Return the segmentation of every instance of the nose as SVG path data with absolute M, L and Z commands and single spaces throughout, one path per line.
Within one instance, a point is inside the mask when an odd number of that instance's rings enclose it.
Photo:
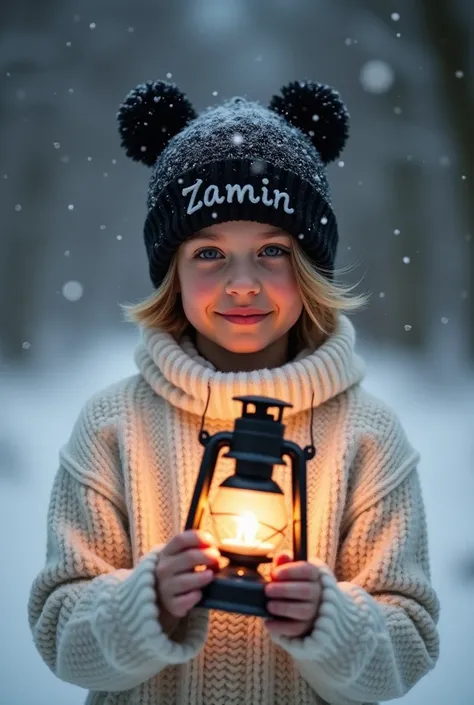
M 255 296 L 260 292 L 261 286 L 257 278 L 251 270 L 250 268 L 242 266 L 240 267 L 235 267 L 226 284 L 225 290 L 228 295 L 238 296 L 242 297 L 249 296 Z

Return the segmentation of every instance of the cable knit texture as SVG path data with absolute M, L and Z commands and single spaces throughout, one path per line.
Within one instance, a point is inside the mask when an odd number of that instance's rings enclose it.
M 418 458 L 392 409 L 362 389 L 363 364 L 355 351 L 355 332 L 350 320 L 342 315 L 335 333 L 316 351 L 303 350 L 294 361 L 276 369 L 239 373 L 219 373 L 186 339 L 181 345 L 159 330 L 144 331 L 135 355 L 140 372 L 96 394 L 85 405 L 61 454 L 49 507 L 46 563 L 31 587 L 29 621 L 37 649 L 50 669 L 60 678 L 89 690 L 87 705 L 280 705 L 367 704 L 400 697 L 435 665 L 438 655 L 438 601 L 430 581 L 426 521 L 417 468 Z M 166 633 L 160 626 L 154 580 L 161 547 L 183 529 L 202 454 L 198 433 L 209 390 L 211 395 L 205 426 L 210 433 L 231 429 L 241 407 L 230 399 L 235 394 L 260 394 L 281 398 L 294 404 L 286 417 L 286 437 L 303 446 L 309 442 L 312 398 L 314 406 L 313 432 L 318 454 L 308 464 L 308 555 L 323 571 L 323 601 L 311 634 L 304 638 L 270 637 L 262 619 L 195 608 Z M 291 473 L 286 465 L 274 469 L 274 478 L 284 490 L 289 513 L 291 509 Z M 217 486 L 233 472 L 232 459 L 220 458 L 210 494 L 211 501 Z M 291 549 L 290 532 L 282 548 Z

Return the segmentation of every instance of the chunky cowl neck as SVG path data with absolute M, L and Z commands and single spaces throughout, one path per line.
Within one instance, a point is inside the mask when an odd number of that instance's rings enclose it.
M 241 403 L 233 401 L 233 397 L 239 395 L 260 395 L 280 399 L 293 405 L 285 413 L 285 417 L 322 404 L 362 380 L 365 367 L 363 361 L 355 351 L 355 330 L 347 316 L 340 314 L 335 332 L 317 349 L 305 348 L 292 360 L 280 367 L 241 372 L 221 372 L 211 363 L 200 355 L 190 337 L 183 337 L 179 342 L 171 335 L 157 328 L 141 329 L 141 339 L 135 354 L 135 361 L 143 377 L 158 395 L 166 399 L 174 406 L 199 415 L 203 413 L 207 403 L 206 417 L 221 420 L 233 420 L 241 414 Z

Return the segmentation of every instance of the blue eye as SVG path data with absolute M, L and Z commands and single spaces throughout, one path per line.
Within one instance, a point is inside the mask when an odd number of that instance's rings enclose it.
M 220 255 L 217 249 L 208 247 L 210 248 L 203 248 L 196 253 L 193 257 L 203 260 L 207 260 L 211 261 L 219 258 L 214 255 Z
M 199 259 L 202 261 L 215 261 L 223 258 L 222 253 L 217 249 L 213 247 L 204 247 L 199 250 L 193 255 L 193 259 Z M 289 254 L 289 250 L 277 245 L 267 245 L 259 254 L 259 256 L 263 255 L 264 257 L 273 258 L 279 258 Z
M 282 247 L 275 245 L 268 245 L 262 250 L 262 254 L 266 252 L 266 257 L 274 258 L 283 256 L 289 254 L 289 251 Z

